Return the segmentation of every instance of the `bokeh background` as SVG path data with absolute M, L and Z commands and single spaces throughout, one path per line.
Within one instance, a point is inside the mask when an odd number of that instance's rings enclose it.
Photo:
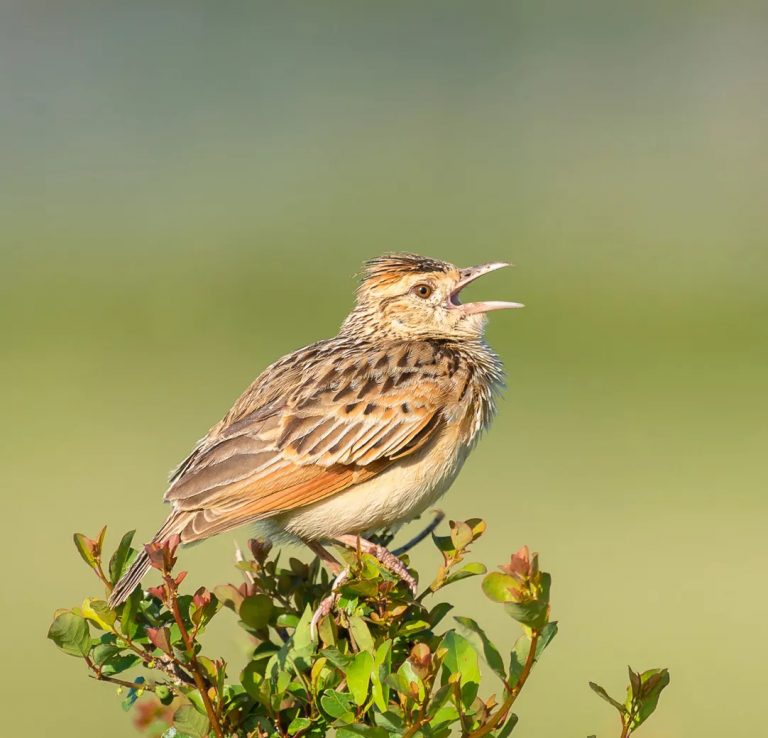
M 528 542 L 554 576 L 554 609 L 562 630 L 518 703 L 520 737 L 617 735 L 615 716 L 586 688 L 589 678 L 621 693 L 627 667 L 669 666 L 673 682 L 641 736 L 659 738 L 759 735 L 764 728 L 768 482 L 768 7 L 755 1 L 491 3 L 57 2 L 4 0 L 0 9 L 0 389 L 3 525 L 2 733 L 29 736 L 135 735 L 111 688 L 88 680 L 80 663 L 57 652 L 44 636 L 53 611 L 98 592 L 70 543 L 74 529 L 93 535 L 104 522 L 115 536 L 134 526 L 145 540 L 162 520 L 165 475 L 261 369 L 284 352 L 334 333 L 350 304 L 359 262 L 387 250 L 412 250 L 466 264 L 507 258 L 519 265 L 473 287 L 473 295 L 522 300 L 527 310 L 492 316 L 489 338 L 508 366 L 509 386 L 495 425 L 442 505 L 451 517 L 485 516 L 491 528 L 475 552 L 491 563 Z M 185 554 L 195 582 L 231 580 L 232 538 L 224 537 Z M 506 644 L 514 638 L 498 609 L 479 603 L 474 580 L 461 589 L 468 607 Z M 211 632 L 208 642 L 237 662 L 245 649 L 234 627 Z M 428 544 L 416 552 L 416 564 L 428 570 L 438 562 Z

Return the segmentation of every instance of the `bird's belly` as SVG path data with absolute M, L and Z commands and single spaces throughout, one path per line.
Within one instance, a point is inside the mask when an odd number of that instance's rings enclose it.
M 418 514 L 430 506 L 448 489 L 463 465 L 468 449 L 451 444 L 443 443 L 407 461 L 397 463 L 379 475 L 330 498 L 280 516 L 272 520 L 287 533 L 308 540 L 331 538 L 346 534 L 355 534 L 404 521 Z

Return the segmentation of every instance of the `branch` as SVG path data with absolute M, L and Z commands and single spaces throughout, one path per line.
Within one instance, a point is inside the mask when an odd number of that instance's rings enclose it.
M 419 533 L 400 547 L 392 551 L 394 555 L 399 556 L 407 552 L 427 537 L 437 528 L 444 518 L 446 514 L 441 510 L 435 510 L 433 520 Z
M 85 656 L 84 659 L 89 669 L 93 672 L 92 677 L 99 681 L 109 682 L 128 689 L 141 690 L 153 692 L 156 691 L 155 684 L 144 682 L 132 682 L 114 677 L 109 675 L 104 675 L 100 666 L 97 666 L 89 657 Z
M 196 658 L 193 642 L 187 630 L 178 605 L 176 581 L 167 573 L 163 573 L 163 577 L 169 594 L 169 602 L 175 620 L 178 626 L 188 654 L 190 669 L 197 688 L 200 693 L 211 727 L 218 738 L 224 738 L 219 720 L 208 693 L 208 689 L 199 664 Z
M 480 738 L 488 733 L 492 730 L 505 718 L 528 678 L 535 660 L 536 648 L 540 634 L 538 630 L 533 630 L 531 637 L 531 643 L 525 664 L 519 678 L 514 686 L 510 688 L 508 696 L 493 716 L 483 725 L 475 731 L 469 734 L 466 738 Z

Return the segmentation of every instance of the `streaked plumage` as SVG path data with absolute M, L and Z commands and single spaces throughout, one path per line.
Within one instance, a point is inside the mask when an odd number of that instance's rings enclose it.
M 494 396 L 502 381 L 502 364 L 483 340 L 484 311 L 458 303 L 458 289 L 477 275 L 445 263 L 402 253 L 378 258 L 367 263 L 355 307 L 336 337 L 307 346 L 272 363 L 252 384 L 174 472 L 164 499 L 173 509 L 154 541 L 179 533 L 183 542 L 197 541 L 251 522 L 268 520 L 272 529 L 308 541 L 332 540 L 399 522 L 421 512 L 449 487 L 482 430 L 487 427 L 494 413 Z M 129 595 L 148 567 L 142 555 L 112 593 L 113 606 Z M 430 297 L 418 297 L 425 284 L 430 286 Z M 513 307 L 514 303 L 476 303 L 485 305 Z

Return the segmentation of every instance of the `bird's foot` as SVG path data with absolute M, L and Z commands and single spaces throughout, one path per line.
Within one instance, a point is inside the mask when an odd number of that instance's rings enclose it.
M 332 586 L 331 594 L 322 600 L 313 614 L 310 624 L 310 637 L 314 640 L 316 636 L 318 624 L 321 620 L 332 612 L 339 598 L 338 588 L 350 577 L 350 568 L 343 568 L 333 581 Z
M 407 584 L 414 596 L 417 592 L 417 582 L 399 558 L 385 547 L 355 536 L 345 536 L 339 538 L 337 542 L 354 547 L 359 546 L 360 550 L 373 556 L 386 569 L 398 577 Z M 318 625 L 323 618 L 331 614 L 339 598 L 339 589 L 350 577 L 350 568 L 346 567 L 341 570 L 332 583 L 331 594 L 322 600 L 313 614 L 310 624 L 310 633 L 313 640 L 316 635 Z
M 378 560 L 382 566 L 397 576 L 409 586 L 414 597 L 417 592 L 417 582 L 411 575 L 403 563 L 398 557 L 383 546 L 369 543 L 370 548 L 366 547 L 364 550 Z
M 335 539 L 337 542 L 354 549 L 370 554 L 380 562 L 382 566 L 397 576 L 408 585 L 415 597 L 417 590 L 417 582 L 410 574 L 405 566 L 399 558 L 385 547 L 362 538 L 355 535 L 343 535 Z

